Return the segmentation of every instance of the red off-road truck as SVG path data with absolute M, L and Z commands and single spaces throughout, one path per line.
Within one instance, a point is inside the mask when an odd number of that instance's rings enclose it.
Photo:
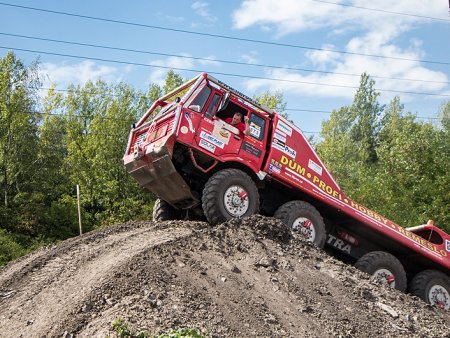
M 209 223 L 216 224 L 232 218 L 245 217 L 259 212 L 279 219 L 308 240 L 354 263 L 356 267 L 375 276 L 379 281 L 397 289 L 411 292 L 429 303 L 450 310 L 450 236 L 430 223 L 406 229 L 347 197 L 325 167 L 299 128 L 277 113 L 209 75 L 203 73 L 156 101 L 132 128 L 123 160 L 128 172 L 145 188 L 151 191 L 159 198 L 155 204 L 153 218 L 157 220 L 206 218 Z M 224 121 L 238 112 L 249 119 L 250 134 L 246 135 Z

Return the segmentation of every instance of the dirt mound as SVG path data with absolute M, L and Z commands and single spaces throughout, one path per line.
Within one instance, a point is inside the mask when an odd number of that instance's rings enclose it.
M 253 216 L 243 220 L 235 220 L 210 228 L 206 223 L 177 221 L 154 224 L 150 222 L 132 222 L 99 230 L 28 255 L 0 270 L 0 337 L 71 337 L 105 337 L 112 334 L 110 322 L 120 317 L 134 327 L 156 334 L 173 327 L 190 327 L 203 330 L 213 337 L 443 337 L 450 333 L 450 319 L 447 313 L 427 305 L 416 298 L 374 284 L 366 275 L 332 258 L 312 245 L 296 240 L 282 223 L 271 218 Z

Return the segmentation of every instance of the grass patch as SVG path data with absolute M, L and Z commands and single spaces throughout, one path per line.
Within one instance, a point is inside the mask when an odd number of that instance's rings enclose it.
M 128 324 L 121 319 L 115 319 L 112 323 L 113 330 L 117 333 L 118 337 L 123 338 L 207 338 L 195 329 L 187 328 L 172 329 L 165 332 L 157 336 L 148 335 L 149 333 L 145 331 L 139 331 L 133 328 Z

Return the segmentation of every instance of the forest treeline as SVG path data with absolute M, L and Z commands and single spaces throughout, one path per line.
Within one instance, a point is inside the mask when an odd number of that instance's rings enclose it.
M 38 62 L 26 65 L 10 51 L 0 62 L 0 266 L 40 246 L 78 235 L 76 185 L 80 185 L 83 231 L 133 219 L 151 219 L 154 196 L 140 188 L 125 171 L 122 159 L 131 126 L 157 98 L 181 84 L 185 79 L 169 70 L 164 87 L 152 83 L 145 93 L 125 83 L 110 84 L 100 80 L 82 85 L 71 85 L 65 92 L 50 88 L 43 93 Z M 379 95 L 374 88 L 374 81 L 364 73 L 352 104 L 333 111 L 322 126 L 321 137 L 312 141 L 319 154 L 347 195 L 368 207 L 404 226 L 419 225 L 432 218 L 437 225 L 449 232 L 450 180 L 450 102 L 443 103 L 435 124 L 418 120 L 414 114 L 405 112 L 399 98 L 395 98 L 385 107 L 378 102 Z M 254 98 L 282 113 L 286 105 L 282 93 L 266 93 Z

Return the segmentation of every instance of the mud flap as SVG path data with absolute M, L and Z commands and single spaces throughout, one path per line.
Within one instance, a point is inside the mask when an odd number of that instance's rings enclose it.
M 135 178 L 140 185 L 175 207 L 181 209 L 189 208 L 199 203 L 199 202 L 193 195 L 188 185 L 178 172 L 176 170 L 168 154 L 165 154 L 148 162 L 144 160 L 137 161 L 133 161 L 134 163 L 127 165 L 128 172 Z

